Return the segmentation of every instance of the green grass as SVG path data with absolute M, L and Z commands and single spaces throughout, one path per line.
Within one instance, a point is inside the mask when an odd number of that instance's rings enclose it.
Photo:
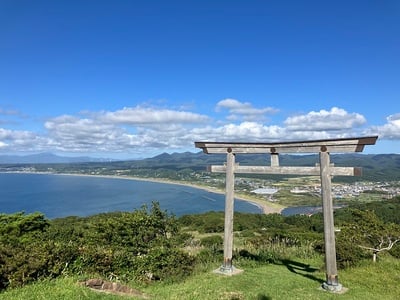
M 120 300 L 121 296 L 109 295 L 92 291 L 79 285 L 77 278 L 69 278 L 61 278 L 54 280 L 47 280 L 28 285 L 22 288 L 18 288 L 9 290 L 0 294 L 0 299 L 3 300 L 67 300 L 95 299 L 103 300 Z
M 400 280 L 400 260 L 385 256 L 378 262 L 374 264 L 367 262 L 362 266 L 345 270 L 339 272 L 339 282 L 349 290 L 343 294 L 333 294 L 319 289 L 325 277 L 324 271 L 320 269 L 323 264 L 321 257 L 310 260 L 301 260 L 289 261 L 279 264 L 258 265 L 255 261 L 245 262 L 236 266 L 244 270 L 240 275 L 228 276 L 214 274 L 211 269 L 193 276 L 183 282 L 171 284 L 163 283 L 156 283 L 138 288 L 155 299 L 165 300 L 172 299 L 210 300 L 215 299 L 255 299 L 259 300 L 274 299 L 338 299 L 342 300 L 355 299 L 380 299 L 390 300 L 399 298 L 398 284 Z M 60 279 L 40 282 L 17 289 L 9 290 L 0 294 L 0 299 L 8 300 L 69 299 L 127 299 L 127 297 L 97 293 L 79 285 L 76 278 L 62 278 Z

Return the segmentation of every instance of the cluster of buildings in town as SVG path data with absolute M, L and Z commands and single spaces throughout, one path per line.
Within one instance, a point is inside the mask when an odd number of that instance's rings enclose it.
M 321 195 L 321 188 L 319 179 L 315 178 L 315 180 L 305 180 L 301 179 L 277 181 L 254 178 L 247 178 L 237 177 L 235 180 L 235 190 L 239 192 L 250 193 L 264 196 L 264 197 L 270 201 L 274 201 L 274 195 L 284 190 L 288 191 L 292 194 L 304 194 Z M 332 189 L 333 197 L 337 199 L 346 199 L 358 197 L 363 194 L 375 194 L 382 198 L 391 198 L 400 195 L 400 182 L 396 181 L 380 182 L 361 182 L 347 183 L 332 183 Z M 217 178 L 209 176 L 203 176 L 201 181 L 211 186 L 216 186 L 223 187 L 224 182 L 224 178 Z
M 336 183 L 332 184 L 332 191 L 333 197 L 338 199 L 343 198 L 348 198 L 357 197 L 364 193 L 378 194 L 384 198 L 391 198 L 400 195 L 400 182 L 356 182 L 354 183 Z M 321 191 L 321 187 L 318 183 L 313 184 L 291 185 L 270 185 L 261 187 L 256 184 L 256 188 L 250 191 L 253 193 L 266 195 L 271 200 L 273 199 L 273 195 L 281 189 L 287 189 L 294 194 L 313 194 L 320 195 Z

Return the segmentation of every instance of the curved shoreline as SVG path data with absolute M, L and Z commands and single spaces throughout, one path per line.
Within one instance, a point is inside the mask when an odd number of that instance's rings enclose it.
M 182 182 L 164 179 L 163 179 L 132 177 L 115 176 L 115 178 L 119 178 L 137 180 L 148 181 L 160 183 L 171 184 L 186 186 L 207 191 L 212 193 L 221 194 L 225 194 L 226 191 L 215 188 L 191 183 L 187 182 Z M 254 199 L 246 195 L 240 194 L 235 193 L 235 199 L 243 201 L 248 202 L 257 206 L 262 210 L 264 214 L 280 213 L 285 207 L 274 204 L 258 199 Z
M 36 172 L 3 172 L 6 173 L 12 173 L 35 174 L 60 175 L 65 176 L 77 176 L 94 177 L 116 179 L 133 180 L 142 181 L 146 181 L 159 183 L 179 185 L 186 186 L 207 191 L 212 193 L 221 194 L 225 194 L 225 191 L 213 187 L 209 187 L 201 185 L 188 182 L 183 182 L 165 179 L 152 178 L 136 177 L 131 176 L 111 175 L 100 175 L 86 174 L 64 173 Z M 258 199 L 253 198 L 246 195 L 235 193 L 235 199 L 248 202 L 260 208 L 264 214 L 280 213 L 286 207 L 284 207 Z
M 52 173 L 50 174 L 58 175 L 85 176 L 107 178 L 122 179 L 131 180 L 146 181 L 159 183 L 179 185 L 186 186 L 207 191 L 212 193 L 221 194 L 225 194 L 226 191 L 215 188 L 191 183 L 187 182 L 183 182 L 165 179 L 149 178 L 127 176 L 109 175 L 99 175 L 81 174 L 59 173 Z M 281 213 L 285 207 L 280 206 L 257 199 L 254 199 L 241 194 L 240 195 L 236 194 L 235 198 L 239 200 L 248 202 L 257 206 L 261 209 L 264 214 Z

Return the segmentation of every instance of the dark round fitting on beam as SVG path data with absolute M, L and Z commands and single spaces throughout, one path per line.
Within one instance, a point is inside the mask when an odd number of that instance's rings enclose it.
M 275 147 L 271 147 L 270 150 L 271 153 L 276 153 L 276 148 Z
M 326 152 L 327 151 L 327 147 L 324 145 L 325 146 L 321 146 L 321 152 Z
M 232 148 L 230 146 L 228 149 L 227 147 L 227 152 L 230 153 L 232 152 Z

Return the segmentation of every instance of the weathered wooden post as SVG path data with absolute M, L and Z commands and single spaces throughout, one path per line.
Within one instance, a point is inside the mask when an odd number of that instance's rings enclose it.
M 240 270 L 234 268 L 232 264 L 233 248 L 233 228 L 234 206 L 234 179 L 235 155 L 230 147 L 227 150 L 226 175 L 225 205 L 224 237 L 224 258 L 223 265 L 218 269 L 214 272 L 220 272 L 226 274 L 231 274 L 239 272 Z
M 326 281 L 323 285 L 323 288 L 333 292 L 342 291 L 342 285 L 338 281 L 336 257 L 335 236 L 332 198 L 331 183 L 330 156 L 325 147 L 322 145 L 319 160 L 320 158 L 320 167 L 321 189 L 323 211 L 324 229 L 325 260 L 326 274 Z

